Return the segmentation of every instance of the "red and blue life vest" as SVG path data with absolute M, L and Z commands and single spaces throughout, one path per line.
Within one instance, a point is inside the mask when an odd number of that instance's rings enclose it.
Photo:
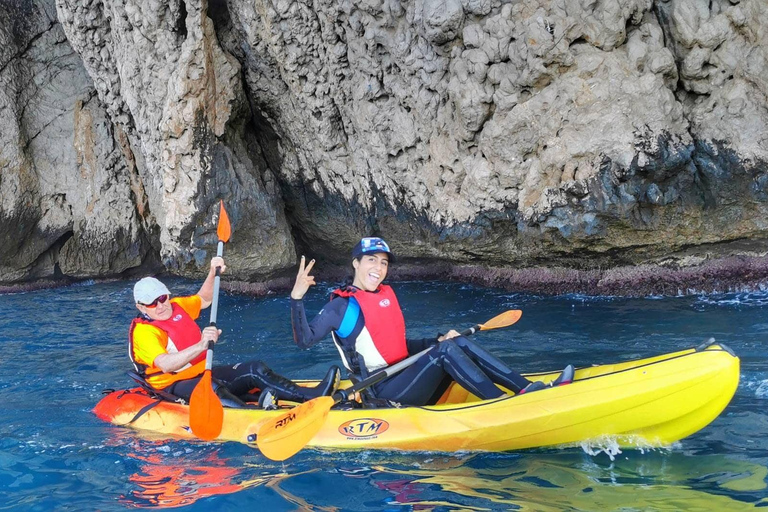
M 363 357 L 367 371 L 370 373 L 398 362 L 408 356 L 406 343 L 404 318 L 398 301 L 392 288 L 386 285 L 380 285 L 375 292 L 369 292 L 352 287 L 334 290 L 333 295 L 350 298 L 348 308 L 359 308 L 363 315 L 365 324 L 363 329 L 354 341 L 355 352 Z M 351 367 L 338 340 L 334 338 L 345 365 L 351 371 L 355 371 Z M 345 333 L 341 332 L 343 325 L 335 332 L 346 339 Z

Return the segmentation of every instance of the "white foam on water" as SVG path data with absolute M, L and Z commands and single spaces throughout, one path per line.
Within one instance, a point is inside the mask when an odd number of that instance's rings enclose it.
M 742 374 L 741 382 L 739 384 L 739 388 L 750 392 L 754 392 L 754 396 L 759 399 L 768 399 L 768 379 L 762 377 L 765 376 L 764 372 L 760 372 L 753 376 L 749 376 Z
M 697 300 L 697 304 L 701 304 L 723 306 L 755 306 L 760 307 L 768 305 L 768 289 L 765 285 L 761 285 L 757 290 L 743 290 L 732 292 L 719 293 L 699 294 Z
M 70 286 L 75 287 L 91 287 L 95 285 L 96 284 L 95 280 L 91 279 L 87 279 L 76 283 L 74 283 Z
M 755 391 L 755 397 L 763 399 L 768 398 L 768 379 L 766 380 L 762 380 L 757 383 L 757 387 Z
M 611 461 L 614 461 L 616 456 L 622 453 L 617 441 L 615 440 L 607 439 L 606 442 L 598 441 L 600 442 L 590 441 L 581 442 L 581 448 L 589 455 L 594 457 L 604 452 L 609 457 Z
M 605 453 L 613 462 L 618 455 L 622 454 L 622 447 L 638 450 L 642 454 L 652 451 L 661 450 L 670 450 L 680 444 L 674 442 L 670 445 L 665 445 L 657 441 L 653 442 L 639 436 L 628 436 L 607 435 L 583 441 L 579 445 L 585 453 L 593 457 Z
M 599 303 L 612 302 L 617 300 L 620 298 L 618 296 L 608 295 L 590 295 L 584 294 L 575 293 L 571 294 L 566 294 L 560 297 L 567 300 L 572 301 L 584 303 Z

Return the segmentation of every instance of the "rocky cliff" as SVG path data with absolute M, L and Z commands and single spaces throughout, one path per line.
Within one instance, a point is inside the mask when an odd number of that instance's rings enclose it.
M 355 240 L 370 233 L 386 237 L 403 260 L 421 263 L 423 271 L 527 289 L 602 292 L 621 290 L 670 292 L 759 283 L 768 278 L 768 165 L 768 0 L 417 0 L 409 3 L 396 0 L 122 0 L 28 0 L 0 6 L 0 282 L 15 283 L 51 278 L 123 276 L 162 269 L 184 275 L 195 275 L 215 250 L 215 215 L 219 198 L 226 202 L 235 233 L 227 252 L 231 277 L 258 282 L 294 266 L 297 250 L 341 264 Z

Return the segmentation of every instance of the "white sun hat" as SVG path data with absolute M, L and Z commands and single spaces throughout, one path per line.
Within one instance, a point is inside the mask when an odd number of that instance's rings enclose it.
M 151 304 L 154 300 L 163 295 L 170 295 L 168 288 L 160 281 L 153 277 L 145 277 L 137 282 L 134 287 L 134 298 L 136 303 L 147 304 Z

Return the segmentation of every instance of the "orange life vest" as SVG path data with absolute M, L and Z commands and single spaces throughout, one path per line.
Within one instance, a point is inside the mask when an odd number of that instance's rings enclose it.
M 188 313 L 178 304 L 172 302 L 172 316 L 166 320 L 152 320 L 139 316 L 133 320 L 129 333 L 129 356 L 136 370 L 149 384 L 158 389 L 162 389 L 180 380 L 184 380 L 196 377 L 204 371 L 206 352 L 201 353 L 186 366 L 176 372 L 166 373 L 159 368 L 152 365 L 143 364 L 134 358 L 134 331 L 137 324 L 145 324 L 157 329 L 163 333 L 167 339 L 165 348 L 168 354 L 178 352 L 200 341 L 202 334 L 199 327 Z

